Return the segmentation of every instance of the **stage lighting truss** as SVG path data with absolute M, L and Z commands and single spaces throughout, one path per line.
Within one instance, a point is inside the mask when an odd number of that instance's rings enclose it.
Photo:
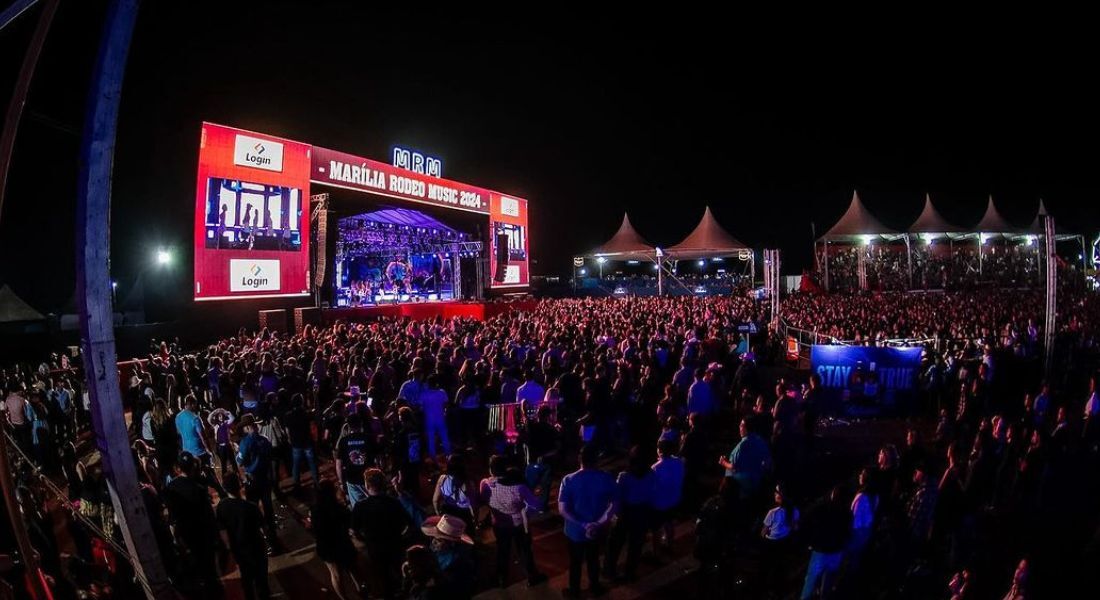
M 465 258 L 480 257 L 483 247 L 483 243 L 479 241 L 411 243 L 370 243 L 364 240 L 350 241 L 346 239 L 338 245 L 337 254 L 344 258 L 379 256 L 430 254 L 440 254 Z

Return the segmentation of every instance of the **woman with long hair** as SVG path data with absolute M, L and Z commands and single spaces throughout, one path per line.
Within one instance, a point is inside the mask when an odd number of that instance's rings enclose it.
M 469 480 L 465 456 L 456 452 L 448 457 L 445 471 L 437 481 L 433 497 L 433 505 L 437 515 L 449 514 L 459 518 L 466 522 L 468 530 L 472 531 L 476 514 L 473 499 L 475 494 L 474 489 Z
M 466 360 L 464 365 L 460 371 L 459 377 L 463 382 L 455 394 L 454 403 L 458 408 L 459 421 L 462 443 L 471 448 L 477 440 L 478 433 L 484 430 L 486 423 L 482 405 L 481 391 L 474 380 L 471 366 L 466 377 L 463 377 L 462 372 L 467 370 L 467 366 L 473 365 L 470 360 Z
M 351 573 L 355 562 L 356 550 L 348 534 L 351 522 L 350 512 L 343 503 L 339 502 L 336 495 L 336 488 L 332 480 L 321 480 L 316 487 L 316 502 L 310 510 L 310 523 L 316 539 L 316 554 L 328 569 L 333 591 L 342 600 L 348 597 L 344 593 L 344 581 L 349 578 L 354 588 L 358 589 L 358 585 Z

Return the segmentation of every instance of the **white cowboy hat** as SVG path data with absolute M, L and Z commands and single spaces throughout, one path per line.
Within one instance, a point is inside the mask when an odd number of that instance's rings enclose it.
M 462 542 L 468 544 L 474 544 L 473 539 L 465 533 L 466 527 L 466 523 L 459 518 L 451 515 L 443 515 L 441 516 L 431 516 L 426 518 L 422 526 L 422 532 L 429 537 L 439 538 L 456 542 Z

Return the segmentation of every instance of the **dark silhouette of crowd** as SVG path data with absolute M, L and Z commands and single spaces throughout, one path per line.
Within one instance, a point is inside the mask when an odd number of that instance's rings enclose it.
M 533 522 L 560 521 L 569 565 L 565 596 L 596 595 L 644 576 L 647 560 L 678 561 L 688 539 L 698 566 L 691 575 L 700 597 L 945 598 L 1025 598 L 1068 591 L 1089 576 L 1085 558 L 1097 526 L 1100 414 L 1092 363 L 1048 384 L 1006 366 L 1037 359 L 1039 303 L 1015 294 L 994 295 L 794 296 L 784 302 L 784 318 L 840 338 L 927 337 L 966 340 L 946 354 L 927 352 L 918 408 L 906 419 L 867 424 L 874 442 L 846 432 L 844 422 L 824 415 L 819 381 L 784 365 L 777 336 L 740 334 L 739 323 L 767 323 L 766 304 L 739 296 L 543 300 L 535 309 L 486 319 L 383 319 L 305 328 L 297 334 L 242 330 L 195 352 L 164 341 L 130 372 L 125 395 L 133 452 L 160 550 L 177 590 L 191 598 L 221 597 L 222 575 L 235 564 L 246 598 L 269 597 L 268 557 L 282 552 L 280 507 L 288 497 L 309 504 L 308 524 L 338 597 L 469 597 L 479 590 L 521 582 L 544 586 L 546 565 L 532 548 Z M 103 476 L 87 443 L 88 426 L 78 368 L 59 364 L 2 373 L 7 429 L 27 460 L 18 462 L 24 513 L 58 598 L 92 590 L 100 597 L 125 597 L 133 588 Z M 1066 298 L 1086 308 L 1062 327 L 1078 346 L 1095 347 L 1091 297 Z M 76 549 L 62 554 L 53 532 L 61 517 Z M 481 544 L 495 544 L 491 569 L 478 569 Z

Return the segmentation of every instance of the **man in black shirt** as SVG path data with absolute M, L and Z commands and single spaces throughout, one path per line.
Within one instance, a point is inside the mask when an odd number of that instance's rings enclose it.
M 176 477 L 165 487 L 164 500 L 172 519 L 176 538 L 191 556 L 196 572 L 191 575 L 204 587 L 201 595 L 208 597 L 221 597 L 222 588 L 216 569 L 215 550 L 217 539 L 217 525 L 207 486 L 197 481 L 196 477 L 199 467 L 197 460 L 189 453 L 183 452 L 175 465 Z
M 305 372 L 298 366 L 295 357 L 289 357 L 281 370 L 281 377 L 279 383 L 279 387 L 286 390 L 292 395 L 305 393 L 306 387 Z
M 801 596 L 802 600 L 809 600 L 814 594 L 815 590 L 820 590 L 820 599 L 828 598 L 831 594 L 836 575 L 839 570 L 850 532 L 852 517 L 850 510 L 841 501 L 841 490 L 838 486 L 833 488 L 829 499 L 815 510 L 807 519 L 806 535 L 811 551 L 811 556 Z
M 292 475 L 294 482 L 294 490 L 298 489 L 300 482 L 300 467 L 302 460 L 305 460 L 311 471 L 314 487 L 319 481 L 319 475 L 314 452 L 314 441 L 311 427 L 313 419 L 303 406 L 304 402 L 301 394 L 295 394 L 291 400 L 291 406 L 283 421 L 286 427 L 292 454 Z
M 362 419 L 357 415 L 350 415 L 346 422 L 347 431 L 338 441 L 334 452 L 336 472 L 341 484 L 346 490 L 348 501 L 352 509 L 367 496 L 364 486 L 364 472 L 372 464 L 375 451 L 375 445 L 371 435 L 363 431 Z
M 271 595 L 268 583 L 268 562 L 262 529 L 264 524 L 263 517 L 257 505 L 241 498 L 241 483 L 236 473 L 230 472 L 223 477 L 223 484 L 229 496 L 221 500 L 217 506 L 216 513 L 218 524 L 225 532 L 231 552 L 239 567 L 244 596 L 248 600 L 256 598 L 265 599 Z
M 398 499 L 386 494 L 386 478 L 381 470 L 373 468 L 366 471 L 364 477 L 366 498 L 356 504 L 352 512 L 352 526 L 356 534 L 365 545 L 371 571 L 370 575 L 376 586 L 381 588 L 384 597 L 391 598 L 397 593 L 400 583 L 400 569 L 404 546 L 404 536 L 413 523 Z

